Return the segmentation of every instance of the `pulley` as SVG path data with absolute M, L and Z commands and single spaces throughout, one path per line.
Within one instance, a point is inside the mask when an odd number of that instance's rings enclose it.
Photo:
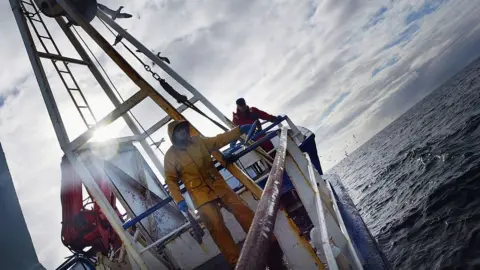
M 76 24 L 68 15 L 62 7 L 58 4 L 56 0 L 34 0 L 34 1 L 41 12 L 45 15 L 49 17 L 53 17 L 66 16 L 72 23 Z M 97 9 L 97 0 L 71 0 L 70 3 L 85 20 L 89 22 L 93 20 L 96 15 Z

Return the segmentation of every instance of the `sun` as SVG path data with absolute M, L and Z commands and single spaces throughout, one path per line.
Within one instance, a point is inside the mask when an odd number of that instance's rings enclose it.
M 91 141 L 98 142 L 104 142 L 110 139 L 112 139 L 112 133 L 108 131 L 108 130 L 104 128 L 97 129 L 99 130 L 94 131 L 94 135 L 91 140 Z

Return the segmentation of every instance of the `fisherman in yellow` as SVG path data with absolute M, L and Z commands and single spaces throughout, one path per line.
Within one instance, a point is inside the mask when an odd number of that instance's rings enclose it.
M 164 162 L 166 181 L 172 197 L 183 212 L 188 211 L 188 207 L 178 185 L 179 179 L 183 182 L 203 222 L 217 245 L 229 263 L 234 267 L 237 262 L 240 251 L 224 222 L 220 209 L 224 207 L 233 214 L 243 229 L 247 234 L 255 214 L 238 195 L 231 189 L 212 163 L 211 152 L 218 150 L 232 141 L 239 139 L 242 134 L 247 133 L 252 125 L 244 125 L 213 137 L 190 136 L 190 124 L 186 121 L 173 121 L 168 126 L 168 132 L 173 145 L 166 152 Z M 283 265 L 281 255 L 280 257 L 268 256 L 277 261 L 271 264 L 280 265 L 279 267 L 271 267 L 271 269 L 281 269 Z M 277 243 L 271 250 L 275 255 L 282 254 Z

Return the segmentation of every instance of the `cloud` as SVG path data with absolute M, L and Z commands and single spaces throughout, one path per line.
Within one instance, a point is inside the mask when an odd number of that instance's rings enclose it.
M 351 152 L 476 57 L 480 40 L 479 7 L 470 0 L 447 1 L 386 1 L 331 0 L 315 1 L 291 0 L 270 2 L 266 1 L 226 1 L 220 0 L 196 1 L 117 1 L 109 0 L 101 3 L 113 7 L 124 4 L 125 10 L 135 16 L 131 19 L 117 21 L 149 48 L 170 58 L 173 68 L 195 86 L 227 116 L 235 109 L 235 98 L 245 97 L 248 103 L 274 114 L 287 114 L 297 124 L 315 130 L 322 163 L 328 169 L 344 157 L 344 151 Z M 0 3 L 0 21 L 7 31 L 2 32 L 2 38 L 9 41 L 0 44 L 0 60 L 4 65 L 0 72 L 0 140 L 3 145 L 28 226 L 41 262 L 49 269 L 56 267 L 68 253 L 60 242 L 60 206 L 59 193 L 61 153 L 8 3 Z M 50 63 L 45 61 L 45 66 L 70 139 L 84 132 L 85 127 Z M 98 120 L 106 115 L 113 107 L 86 68 L 71 66 Z M 90 39 L 85 39 L 108 72 L 124 99 L 139 90 Z M 148 99 L 133 111 L 146 128 L 165 115 Z M 65 56 L 78 57 L 51 19 L 45 19 Z M 209 136 L 218 133 L 219 129 L 206 122 L 194 112 L 186 112 L 187 117 Z M 129 52 L 117 45 L 117 49 L 154 87 L 158 85 Z M 108 130 L 113 134 L 128 134 L 121 120 Z M 92 24 L 112 43 L 114 38 L 99 21 Z M 179 92 L 187 92 L 159 71 Z M 163 129 L 152 136 L 157 140 L 165 135 Z M 168 96 L 169 101 L 176 105 L 175 101 Z
M 417 10 L 412 11 L 406 16 L 405 21 L 406 24 L 410 24 L 410 23 L 415 21 L 420 20 L 426 16 L 433 13 L 439 9 L 442 4 L 446 2 L 445 0 L 428 0 L 430 1 L 425 1 L 425 3 Z
M 405 46 L 395 46 L 391 49 L 398 59 L 393 66 L 377 74 L 378 80 L 371 81 L 360 90 L 354 91 L 334 115 L 344 132 L 336 141 L 341 141 L 342 137 L 346 139 L 336 147 L 336 153 L 327 153 L 331 157 L 330 164 L 337 162 L 344 157 L 339 149 L 352 151 L 364 141 L 363 135 L 370 134 L 367 139 L 380 130 L 422 98 L 471 61 L 479 55 L 476 45 L 480 36 L 478 29 L 479 20 L 472 14 L 479 11 L 476 7 L 471 11 L 465 12 L 464 2 L 457 6 L 442 7 L 438 10 L 439 14 L 433 14 L 426 18 L 417 37 Z M 366 103 L 370 105 L 359 115 L 349 112 L 349 107 Z M 320 147 L 326 147 L 335 143 L 327 136 L 317 141 Z M 376 61 L 368 61 L 363 65 L 357 66 L 356 72 L 364 72 L 370 67 L 369 62 Z M 331 131 L 332 126 L 323 124 L 319 127 L 320 131 L 326 130 Z M 463 19 L 449 20 L 450 16 L 457 16 L 462 13 Z M 360 139 L 360 143 L 356 143 L 351 139 L 353 133 Z M 392 57 L 382 51 L 378 56 L 382 58 Z M 350 97 L 355 97 L 355 101 L 350 101 Z M 350 119 L 349 123 L 345 123 L 345 119 Z M 433 27 L 442 24 L 441 28 Z M 461 29 L 470 29 L 465 32 Z
M 399 61 L 398 57 L 396 56 L 394 56 L 391 58 L 386 62 L 380 66 L 374 69 L 374 71 L 372 73 L 372 77 L 373 77 L 386 68 L 392 66 Z
M 351 93 L 347 92 L 345 93 L 343 93 L 329 105 L 325 111 L 320 115 L 319 120 L 321 121 L 324 119 L 333 112 L 336 107 Z
M 383 49 L 388 49 L 398 45 L 405 45 L 413 39 L 416 33 L 420 30 L 420 26 L 417 24 L 413 24 L 409 26 L 402 32 L 393 40 L 386 45 L 385 45 Z
M 12 98 L 13 98 L 19 94 L 19 90 L 15 88 L 3 94 L 0 94 L 0 107 L 2 107 L 5 103 L 7 99 Z
M 383 6 L 379 8 L 377 12 L 373 14 L 366 24 L 363 26 L 362 30 L 366 31 L 367 30 L 372 27 L 373 27 L 384 20 L 385 18 L 384 14 L 388 11 L 388 8 L 385 6 Z

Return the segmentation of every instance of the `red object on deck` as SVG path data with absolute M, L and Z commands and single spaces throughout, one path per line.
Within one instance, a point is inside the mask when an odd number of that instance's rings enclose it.
M 61 236 L 63 244 L 72 251 L 77 253 L 81 253 L 92 256 L 99 252 L 107 256 L 111 247 L 117 249 L 121 247 L 121 240 L 115 232 L 102 212 L 99 206 L 94 202 L 88 203 L 94 205 L 89 209 L 83 204 L 82 183 L 81 178 L 77 175 L 73 168 L 65 157 L 63 157 L 61 165 L 62 178 L 61 183 L 62 224 Z M 97 183 L 116 211 L 120 215 L 115 205 L 116 199 L 108 184 L 107 179 L 103 179 L 102 175 L 96 174 L 94 178 Z

